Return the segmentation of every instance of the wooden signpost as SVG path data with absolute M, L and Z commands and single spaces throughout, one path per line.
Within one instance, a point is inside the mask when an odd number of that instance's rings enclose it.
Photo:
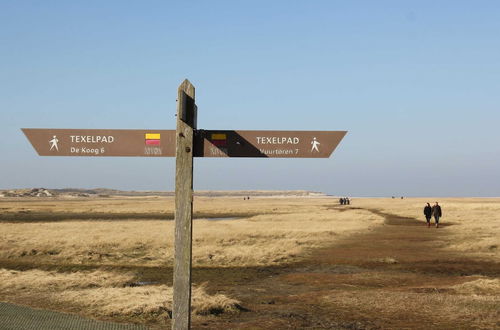
M 172 329 L 190 329 L 191 310 L 190 306 L 191 298 L 191 276 L 192 242 L 193 182 L 193 162 L 194 130 L 196 127 L 196 112 L 194 100 L 195 96 L 195 89 L 189 81 L 185 80 L 180 86 L 178 90 L 176 142 L 175 215 L 175 232 L 173 290 L 173 318 Z
M 176 157 L 175 202 L 175 239 L 173 289 L 174 287 L 172 329 L 189 329 L 191 313 L 191 275 L 192 241 L 193 185 L 193 157 L 250 157 L 273 158 L 329 158 L 347 132 L 343 131 L 265 131 L 197 130 L 197 107 L 195 103 L 195 87 L 186 79 L 179 87 L 177 105 L 177 130 L 59 129 L 49 129 L 27 128 L 21 129 L 40 156 L 91 156 Z

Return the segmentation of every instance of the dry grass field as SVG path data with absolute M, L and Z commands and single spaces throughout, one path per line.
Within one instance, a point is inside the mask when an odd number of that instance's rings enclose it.
M 352 316 L 365 322 L 360 328 L 399 328 L 388 321 L 370 324 L 370 313 L 346 315 L 350 309 L 361 311 L 371 306 L 374 314 L 392 316 L 409 308 L 424 308 L 427 314 L 435 311 L 453 313 L 443 318 L 449 325 L 467 323 L 480 328 L 496 326 L 500 307 L 500 280 L 496 271 L 500 262 L 500 199 L 438 199 L 443 208 L 442 228 L 425 228 L 422 211 L 426 199 L 353 199 L 353 205 L 342 207 L 332 198 L 310 198 L 252 197 L 249 201 L 239 197 L 196 197 L 193 248 L 194 279 L 193 308 L 197 328 L 235 328 L 234 319 L 247 319 L 249 328 L 279 328 L 286 325 L 276 321 L 284 310 L 297 303 L 286 300 L 293 296 L 307 306 L 315 306 L 322 311 L 302 311 L 315 317 L 301 323 L 291 316 L 287 327 L 305 327 L 321 314 L 344 319 L 330 320 L 330 327 L 353 327 Z M 0 301 L 4 301 L 73 312 L 92 317 L 149 324 L 154 327 L 169 321 L 172 300 L 171 275 L 173 248 L 173 197 L 112 197 L 108 198 L 0 198 Z M 479 272 L 463 274 L 455 278 L 429 278 L 434 271 L 421 260 L 450 260 L 458 256 L 473 260 Z M 389 217 L 408 219 L 412 225 L 388 238 Z M 420 235 L 393 247 L 384 245 L 388 239 L 404 237 L 409 229 Z M 258 312 L 264 308 L 274 313 L 266 322 Z M 481 270 L 483 260 L 496 267 L 490 272 Z M 412 253 L 412 245 L 425 244 L 426 250 Z M 388 283 L 404 283 L 404 288 L 393 290 Z M 414 261 L 410 269 L 401 260 L 405 256 Z M 269 305 L 262 305 L 260 301 L 272 295 Z M 372 239 L 383 245 L 364 246 Z M 417 279 L 429 281 L 427 285 L 417 284 Z M 323 319 L 318 327 L 329 328 Z M 403 226 L 391 226 L 399 231 Z M 422 276 L 412 274 L 422 270 Z
M 173 198 L 129 198 L 97 200 L 41 201 L 5 202 L 0 204 L 4 213 L 0 243 L 0 258 L 35 263 L 99 265 L 171 266 L 173 255 L 173 238 L 174 222 L 160 220 L 164 214 L 167 219 L 173 212 Z M 332 203 L 332 199 L 268 198 L 254 198 L 245 202 L 240 198 L 195 198 L 195 216 L 199 218 L 195 222 L 193 233 L 193 264 L 198 266 L 217 267 L 232 267 L 279 264 L 303 256 L 305 251 L 330 241 L 337 235 L 358 230 L 364 230 L 381 222 L 381 217 L 364 210 L 354 210 L 348 213 L 339 213 L 334 217 L 325 206 Z M 81 214 L 94 219 L 77 220 Z M 228 217 L 233 220 L 207 220 Z M 156 217 L 152 219 L 141 219 L 147 215 Z M 107 219 L 100 218 L 102 214 L 107 214 Z M 23 222 L 23 218 L 28 218 L 29 222 Z M 44 221 L 36 221 L 38 216 Z

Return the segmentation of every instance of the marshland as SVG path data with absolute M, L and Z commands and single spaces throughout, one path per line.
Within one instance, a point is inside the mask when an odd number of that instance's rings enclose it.
M 439 198 L 444 214 L 441 228 L 426 228 L 422 210 L 426 202 L 434 202 L 436 198 L 352 198 L 352 205 L 339 205 L 338 199 L 325 196 L 253 196 L 249 199 L 229 194 L 225 196 L 197 196 L 194 201 L 193 250 L 193 327 L 198 328 L 273 328 L 313 326 L 319 328 L 391 328 L 459 325 L 463 327 L 492 328 L 499 325 L 500 295 L 500 198 Z M 0 301 L 74 313 L 98 319 L 145 324 L 154 328 L 169 324 L 171 315 L 174 213 L 174 199 L 170 196 L 111 196 L 90 198 L 0 198 Z

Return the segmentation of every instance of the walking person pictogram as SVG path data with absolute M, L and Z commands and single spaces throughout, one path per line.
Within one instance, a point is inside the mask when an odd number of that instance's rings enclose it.
M 319 152 L 318 145 L 322 144 L 316 140 L 316 137 L 314 137 L 312 143 L 311 141 L 312 147 L 311 151 L 312 153 L 315 149 L 318 153 Z
M 60 151 L 58 149 L 58 141 L 59 141 L 55 135 L 54 134 L 53 139 L 49 140 L 50 148 L 50 150 L 56 149 L 56 151 Z

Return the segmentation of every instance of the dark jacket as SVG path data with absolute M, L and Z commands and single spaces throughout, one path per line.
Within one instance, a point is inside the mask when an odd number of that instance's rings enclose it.
M 440 206 L 438 205 L 434 205 L 432 208 L 432 215 L 440 217 L 442 216 L 442 211 Z
M 430 206 L 425 206 L 424 208 L 424 212 L 423 210 L 425 216 L 428 218 L 430 218 L 432 214 L 432 207 Z

